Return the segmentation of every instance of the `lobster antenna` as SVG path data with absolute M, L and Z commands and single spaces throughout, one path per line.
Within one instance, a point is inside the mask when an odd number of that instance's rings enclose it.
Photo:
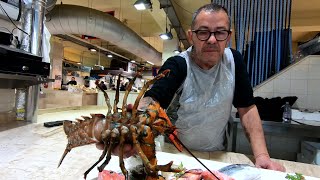
M 130 92 L 135 81 L 138 76 L 141 76 L 141 72 L 145 69 L 143 67 L 139 69 L 133 78 L 130 82 L 127 88 L 123 99 L 122 108 L 122 117 L 126 117 L 127 107 L 126 109 L 127 101 L 127 100 L 129 93 Z
M 96 82 L 95 83 L 98 88 L 103 92 L 105 99 L 108 109 L 107 115 L 110 115 L 111 113 L 111 111 L 112 107 L 110 103 L 110 99 L 106 91 L 100 86 L 99 81 L 100 80 L 96 80 Z
M 218 179 L 216 180 L 220 180 L 208 167 L 204 164 L 190 151 L 181 141 L 174 133 L 170 134 L 174 136 L 174 137 L 177 141 L 179 143 L 185 148 L 190 155 L 194 158 L 205 168 L 216 178 Z M 179 150 L 177 147 L 176 148 Z
M 135 119 L 137 114 L 137 108 L 141 99 L 143 94 L 146 92 L 148 87 L 153 84 L 158 80 L 166 76 L 170 71 L 168 68 L 167 70 L 165 70 L 161 73 L 157 75 L 157 76 L 153 78 L 155 79 L 150 80 L 144 85 L 139 94 L 134 104 L 132 111 L 132 119 Z
M 118 75 L 118 76 L 116 88 L 116 91 L 114 103 L 113 112 L 116 113 L 118 112 L 118 108 L 117 105 L 119 101 L 119 96 L 120 82 L 121 74 Z

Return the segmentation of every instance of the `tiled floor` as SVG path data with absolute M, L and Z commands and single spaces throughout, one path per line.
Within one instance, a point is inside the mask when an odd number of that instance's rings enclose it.
M 13 180 L 23 180 L 28 179 L 43 180 L 52 179 L 56 180 L 79 179 L 83 179 L 83 174 L 99 157 L 102 152 L 93 145 L 85 146 L 73 149 L 67 156 L 61 166 L 57 168 L 58 163 L 67 143 L 66 137 L 61 126 L 57 127 L 47 128 L 43 126 L 43 122 L 59 120 L 72 120 L 83 115 L 87 116 L 91 113 L 101 113 L 101 109 L 92 110 L 70 110 L 62 112 L 50 113 L 46 113 L 38 116 L 38 123 L 36 124 L 27 123 L 25 125 L 3 131 L 0 131 L 0 179 Z M 97 176 L 97 171 L 96 168 L 90 173 L 87 179 L 92 179 Z M 111 161 L 117 161 L 116 157 Z

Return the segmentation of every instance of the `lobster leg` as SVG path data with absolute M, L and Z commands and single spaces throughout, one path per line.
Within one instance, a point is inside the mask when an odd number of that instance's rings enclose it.
M 108 148 L 107 144 L 106 146 L 105 144 L 103 152 L 98 161 L 89 168 L 84 174 L 84 179 L 86 179 L 87 174 L 99 163 L 101 162 L 106 155 Z
M 108 128 L 108 130 L 102 132 L 103 136 L 102 134 L 104 142 L 104 148 L 103 152 L 98 161 L 87 170 L 84 174 L 84 179 L 86 179 L 87 174 L 99 163 L 101 162 L 106 155 L 106 154 L 108 150 L 108 143 L 110 139 L 111 132 Z
M 136 119 L 137 115 L 137 108 L 141 99 L 143 95 L 147 90 L 148 87 L 153 84 L 158 80 L 166 76 L 170 71 L 171 70 L 164 70 L 163 72 L 159 74 L 153 79 L 149 81 L 144 85 L 139 94 L 136 100 L 132 109 L 132 118 L 135 119 Z
M 170 161 L 168 164 L 164 165 L 159 165 L 158 164 L 157 169 L 164 172 L 175 172 L 177 173 L 182 171 L 182 170 L 177 168 L 173 168 L 171 167 L 173 163 L 173 161 Z
M 121 128 L 120 137 L 119 150 L 120 148 L 119 161 L 120 167 L 122 172 L 126 178 L 127 180 L 128 178 L 128 173 L 126 169 L 125 168 L 123 158 L 124 151 L 125 139 L 126 138 L 128 133 L 129 133 L 129 130 L 126 126 L 122 126 Z
M 103 170 L 105 167 L 109 162 L 111 158 L 111 155 L 112 151 L 116 145 L 116 142 L 115 142 L 119 136 L 120 133 L 119 132 L 117 128 L 116 128 L 112 130 L 111 133 L 110 146 L 108 148 L 108 152 L 106 158 L 106 159 L 100 167 L 98 167 L 99 172 L 103 171 Z
M 143 163 L 144 164 L 146 168 L 147 174 L 151 175 L 152 174 L 156 176 L 157 175 L 156 166 L 151 164 L 151 163 L 146 155 L 141 147 L 141 146 L 138 140 L 138 135 L 136 127 L 133 125 L 131 125 L 130 128 L 131 134 L 132 132 L 132 136 L 134 147 L 135 147 L 137 152 L 141 158 Z M 153 154 L 155 153 L 150 152 Z
M 110 99 L 106 91 L 99 85 L 99 81 L 97 80 L 95 83 L 98 88 L 103 92 L 105 99 L 108 109 L 107 115 L 111 114 L 111 111 L 112 107 L 110 103 Z
M 108 148 L 108 152 L 105 160 L 102 165 L 98 167 L 99 172 L 102 172 L 107 164 L 108 164 L 111 158 L 111 154 L 112 150 L 115 146 L 115 144 L 111 142 L 111 144 L 110 145 Z M 111 141 L 114 139 L 115 138 L 111 138 Z
M 127 113 L 126 115 L 127 110 L 126 106 L 127 104 L 127 100 L 129 93 L 130 92 L 135 81 L 138 76 L 140 76 L 143 69 L 143 68 L 139 70 L 138 71 L 131 81 L 130 82 L 126 90 L 125 94 L 123 98 L 122 111 L 122 117 L 127 117 Z
M 120 91 L 119 93 L 120 85 L 120 80 L 121 74 L 118 75 L 118 76 L 116 88 L 116 93 L 115 97 L 116 95 L 114 102 L 113 111 L 114 113 L 118 113 L 118 109 L 117 105 L 119 101 L 119 95 Z

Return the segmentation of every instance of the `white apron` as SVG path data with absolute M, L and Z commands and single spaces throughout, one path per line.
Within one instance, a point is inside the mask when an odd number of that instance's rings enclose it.
M 209 70 L 203 70 L 191 60 L 191 52 L 192 46 L 187 50 L 179 55 L 186 59 L 187 67 L 187 75 L 185 80 L 179 90 L 183 92 L 178 91 L 171 104 L 178 104 L 177 117 L 177 120 L 175 124 L 178 129 L 178 137 L 188 148 L 200 151 L 211 151 L 222 150 L 225 148 L 223 144 L 225 136 L 226 128 L 231 112 L 235 82 L 235 72 L 233 54 L 229 48 L 225 49 L 223 58 L 219 63 Z M 180 103 L 174 103 L 173 101 L 177 101 Z M 177 108 L 167 108 L 170 109 L 177 109 Z

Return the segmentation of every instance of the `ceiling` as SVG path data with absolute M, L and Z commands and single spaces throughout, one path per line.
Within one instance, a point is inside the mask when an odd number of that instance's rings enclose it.
M 153 7 L 152 11 L 148 10 L 142 11 L 137 11 L 133 5 L 136 0 L 58 0 L 57 3 L 70 4 L 88 7 L 91 8 L 106 12 L 114 11 L 114 16 L 142 37 L 157 50 L 162 53 L 165 53 L 164 42 L 159 38 L 159 34 L 163 33 L 166 28 L 166 16 L 164 10 L 160 8 L 159 0 L 151 0 Z M 292 20 L 291 18 L 292 29 L 293 48 L 295 50 L 297 42 L 303 42 L 313 38 L 316 34 L 320 32 L 320 0 L 308 0 L 307 4 L 305 0 L 292 0 Z M 173 5 L 175 11 L 184 31 L 187 31 L 191 22 L 192 14 L 197 8 L 212 1 L 208 0 L 170 0 Z M 87 40 L 93 44 L 105 48 L 123 56 L 142 62 L 146 60 L 141 59 L 128 51 L 117 48 L 116 46 L 100 39 L 96 39 L 94 40 Z M 66 43 L 66 45 L 68 50 L 79 54 L 87 48 L 80 48 L 76 45 L 73 47 L 71 42 Z M 173 43 L 177 43 L 176 39 Z

